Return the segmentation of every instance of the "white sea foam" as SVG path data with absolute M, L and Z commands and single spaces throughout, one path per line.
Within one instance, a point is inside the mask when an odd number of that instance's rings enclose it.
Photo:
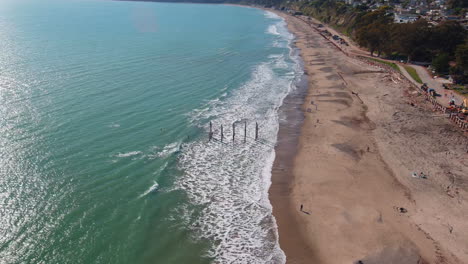
M 123 153 L 119 153 L 116 155 L 114 156 L 121 158 L 129 157 L 139 155 L 143 153 L 140 151 L 130 151 L 132 152 Z
M 275 19 L 281 19 L 281 17 L 274 13 L 269 11 L 265 11 L 264 14 L 264 15 L 266 18 Z
M 156 146 L 152 148 L 152 153 L 146 155 L 146 157 L 150 159 L 161 158 L 165 158 L 174 153 L 180 150 L 181 144 L 181 142 L 175 142 L 168 144 L 161 149 L 160 148 Z
M 285 256 L 279 246 L 277 228 L 268 197 L 268 190 L 271 183 L 271 170 L 275 155 L 274 148 L 279 127 L 278 109 L 283 100 L 293 87 L 294 80 L 301 74 L 298 59 L 293 62 L 284 56 L 269 56 L 270 61 L 257 66 L 253 72 L 250 80 L 223 100 L 213 100 L 199 110 L 193 112 L 191 118 L 192 123 L 206 126 L 205 120 L 212 120 L 215 140 L 211 142 L 199 141 L 186 144 L 181 152 L 180 167 L 186 174 L 176 182 L 176 187 L 185 191 L 190 201 L 203 211 L 193 219 L 189 210 L 178 212 L 186 216 L 185 221 L 197 234 L 197 238 L 206 239 L 214 242 L 214 246 L 209 253 L 216 263 L 285 263 Z M 253 141 L 255 121 L 259 123 L 261 140 Z M 248 121 L 248 134 L 247 143 L 243 145 L 243 122 Z M 232 132 L 230 128 L 232 123 L 237 123 L 237 139 L 232 143 Z M 224 128 L 225 143 L 219 142 L 221 123 Z M 284 34 L 280 42 L 291 43 L 290 35 Z M 278 32 L 287 31 L 279 25 Z M 292 68 L 295 74 L 289 74 Z
M 275 59 L 283 57 L 283 54 L 272 54 L 267 57 L 270 59 Z
M 279 33 L 276 25 L 270 25 L 267 30 L 268 33 L 274 35 L 280 35 L 280 33 Z
M 153 181 L 153 184 L 143 193 L 138 197 L 141 198 L 153 192 L 157 191 L 157 190 L 159 186 L 159 184 L 155 181 Z
M 179 142 L 173 142 L 173 143 L 166 145 L 158 155 L 160 156 L 158 157 L 167 157 L 167 156 L 180 150 L 180 147 L 181 143 Z
M 270 34 L 276 37 L 272 43 L 272 47 L 284 48 L 288 47 L 290 45 L 291 41 L 294 37 L 287 29 L 285 20 L 278 20 L 275 24 L 269 25 L 267 29 L 266 28 L 266 33 Z

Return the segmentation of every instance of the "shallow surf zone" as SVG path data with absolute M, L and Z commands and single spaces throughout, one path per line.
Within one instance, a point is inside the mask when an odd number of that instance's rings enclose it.
M 280 44 L 284 47 L 282 51 L 269 56 L 269 60 L 254 67 L 250 79 L 238 88 L 228 92 L 227 96 L 210 101 L 202 108 L 196 110 L 191 113 L 192 124 L 201 128 L 205 133 L 199 140 L 183 145 L 180 155 L 179 166 L 184 175 L 177 180 L 176 188 L 185 192 L 193 208 L 183 210 L 186 223 L 194 233 L 194 239 L 211 241 L 212 246 L 208 253 L 208 257 L 212 258 L 214 263 L 285 263 L 285 256 L 279 246 L 277 228 L 268 197 L 268 190 L 271 183 L 271 169 L 275 156 L 274 148 L 279 127 L 278 110 L 287 94 L 292 90 L 302 74 L 299 60 L 290 47 L 293 36 L 287 32 L 284 22 L 275 16 L 273 22 L 277 30 L 271 32 L 275 37 L 272 46 Z M 213 123 L 214 140 L 208 142 L 209 121 Z M 255 140 L 255 121 L 259 126 L 259 140 Z M 220 140 L 220 125 L 224 125 L 224 141 Z M 236 124 L 236 138 L 232 139 L 232 123 Z M 247 138 L 244 144 L 244 127 L 247 123 Z M 265 16 L 274 16 L 270 12 Z

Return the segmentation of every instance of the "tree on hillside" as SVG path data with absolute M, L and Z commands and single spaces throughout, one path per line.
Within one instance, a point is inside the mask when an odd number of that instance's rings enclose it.
M 428 49 L 428 41 L 431 33 L 430 30 L 429 25 L 426 20 L 421 19 L 412 23 L 402 24 L 398 24 L 394 26 L 395 34 L 395 48 L 398 52 L 407 56 L 407 60 L 410 61 L 416 59 L 424 59 L 427 57 Z
M 466 43 L 458 46 L 455 53 L 456 65 L 456 66 L 450 69 L 450 72 L 452 76 L 457 83 L 468 83 L 468 40 Z
M 387 12 L 388 8 L 383 7 L 378 10 L 366 13 L 359 17 L 359 19 L 356 23 L 356 39 L 359 44 L 366 47 L 370 50 L 372 56 L 375 51 L 377 51 L 379 57 L 382 52 L 387 51 L 390 43 L 391 27 L 393 20 L 393 15 Z
M 447 21 L 440 24 L 433 28 L 431 36 L 430 45 L 432 49 L 438 53 L 442 52 L 450 54 L 454 54 L 455 50 L 459 44 L 463 44 L 467 35 L 466 31 L 462 25 L 455 21 Z
M 468 1 L 464 0 L 448 0 L 447 3 L 447 5 L 449 9 L 462 8 L 468 8 Z
M 356 37 L 359 44 L 368 48 L 373 57 L 374 52 L 377 52 L 379 57 L 383 51 L 384 52 L 388 50 L 387 48 L 389 44 L 390 40 L 388 25 L 385 25 L 377 23 L 372 23 L 372 24 L 359 28 L 356 32 Z
M 435 57 L 432 62 L 432 66 L 436 72 L 441 73 L 447 73 L 449 70 L 449 55 L 446 53 L 441 53 Z
M 370 12 L 366 13 L 360 17 L 359 16 L 359 21 L 356 22 L 356 27 L 357 29 L 370 25 L 370 24 L 385 25 L 389 24 L 393 22 L 393 14 L 387 12 L 389 8 L 387 7 L 382 7 L 377 10 Z
M 456 59 L 457 66 L 459 66 L 468 72 L 468 40 L 467 43 L 460 45 L 457 47 L 455 55 Z

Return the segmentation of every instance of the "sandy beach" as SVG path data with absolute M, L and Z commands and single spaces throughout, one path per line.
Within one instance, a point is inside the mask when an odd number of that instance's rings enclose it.
M 282 109 L 291 109 L 286 114 L 293 122 L 281 123 L 275 163 L 273 169 L 270 196 L 279 230 L 280 247 L 285 251 L 288 263 L 380 263 L 468 263 L 468 203 L 466 198 L 468 193 L 468 138 L 443 115 L 432 111 L 430 105 L 411 83 L 399 74 L 387 72 L 343 53 L 301 19 L 278 12 L 287 21 L 289 30 L 296 35 L 295 46 L 300 49 L 308 82 L 307 91 L 289 96 L 289 105 Z

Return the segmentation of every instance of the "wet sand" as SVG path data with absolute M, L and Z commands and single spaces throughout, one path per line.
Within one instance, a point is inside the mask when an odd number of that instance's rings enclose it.
M 398 263 L 468 263 L 468 205 L 465 198 L 468 192 L 468 139 L 444 117 L 436 117 L 437 113 L 430 111 L 429 105 L 407 80 L 397 73 L 387 73 L 376 67 L 345 55 L 316 32 L 306 22 L 282 13 L 277 13 L 286 19 L 289 30 L 296 35 L 296 46 L 300 49 L 305 68 L 308 84 L 307 93 L 298 92 L 289 96 L 281 110 L 287 122 L 281 122 L 270 191 L 270 198 L 279 230 L 280 247 L 285 251 L 288 263 Z M 410 177 L 414 171 L 423 172 L 428 175 L 427 179 Z

